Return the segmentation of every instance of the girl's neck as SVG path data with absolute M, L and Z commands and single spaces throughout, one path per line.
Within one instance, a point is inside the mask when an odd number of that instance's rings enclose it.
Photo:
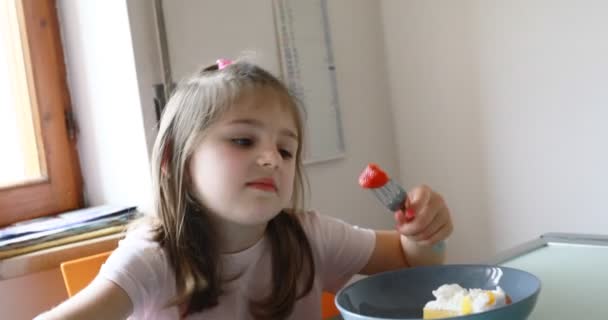
M 224 220 L 220 221 L 215 221 L 215 227 L 217 228 L 219 239 L 219 249 L 221 254 L 227 254 L 238 253 L 251 247 L 259 241 L 264 235 L 267 224 L 253 226 L 249 226 L 237 224 Z

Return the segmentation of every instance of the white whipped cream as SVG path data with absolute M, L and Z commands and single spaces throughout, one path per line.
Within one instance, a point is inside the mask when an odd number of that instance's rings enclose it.
M 461 315 L 480 312 L 490 310 L 506 304 L 506 294 L 498 285 L 495 290 L 469 289 L 465 289 L 457 284 L 445 284 L 432 292 L 436 299 L 428 302 L 425 306 L 426 309 L 439 310 L 447 310 L 457 312 Z

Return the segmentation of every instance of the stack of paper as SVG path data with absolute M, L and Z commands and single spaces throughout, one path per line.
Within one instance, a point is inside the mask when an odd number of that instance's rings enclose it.
M 72 211 L 53 216 L 39 218 L 21 222 L 0 229 L 0 259 L 6 258 L 63 244 L 97 237 L 123 231 L 127 223 L 139 215 L 134 206 L 117 206 L 107 205 Z

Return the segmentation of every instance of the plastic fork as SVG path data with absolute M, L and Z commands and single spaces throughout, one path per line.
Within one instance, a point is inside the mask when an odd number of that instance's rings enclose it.
M 402 210 L 405 215 L 406 223 L 412 221 L 415 217 L 415 212 L 406 209 L 407 192 L 399 185 L 391 179 L 375 164 L 371 164 L 361 175 L 359 181 L 361 186 L 372 191 L 372 192 L 381 203 L 392 212 Z M 445 250 L 445 241 L 441 241 L 433 245 L 433 250 L 438 252 Z M 371 187 L 365 184 L 367 179 L 373 179 L 375 184 L 383 184 L 378 187 Z M 368 172 L 369 169 L 378 171 L 376 176 L 372 175 Z

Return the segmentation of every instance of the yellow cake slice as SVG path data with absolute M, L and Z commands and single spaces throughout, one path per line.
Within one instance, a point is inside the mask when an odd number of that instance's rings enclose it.
M 494 290 L 470 289 L 465 289 L 457 284 L 447 284 L 441 286 L 432 292 L 436 299 L 428 302 L 423 309 L 423 319 L 439 319 L 465 315 L 481 312 L 493 309 L 511 303 L 510 299 L 502 289 L 498 287 Z
M 458 312 L 446 310 L 440 310 L 426 309 L 427 308 L 423 309 L 423 319 L 437 319 L 448 318 L 452 317 L 459 316 Z

